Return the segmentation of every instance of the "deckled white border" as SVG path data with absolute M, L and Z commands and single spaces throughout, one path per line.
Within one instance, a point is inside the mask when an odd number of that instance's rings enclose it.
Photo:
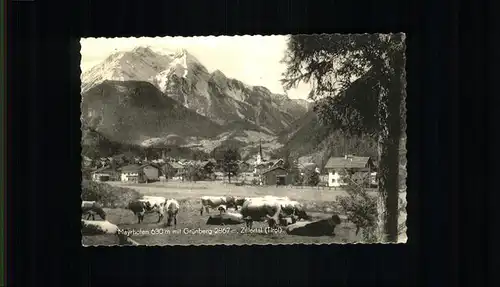
M 407 148 L 406 144 L 402 148 L 406 151 L 406 164 L 404 168 L 405 172 L 405 191 L 406 195 L 403 200 L 405 206 L 404 211 L 407 217 L 402 221 L 400 223 L 401 213 L 398 217 L 398 226 L 403 225 L 404 232 L 399 231 L 398 240 L 397 242 L 386 242 L 368 243 L 360 241 L 343 243 L 344 242 L 318 243 L 302 243 L 298 242 L 294 243 L 262 243 L 248 244 L 232 243 L 190 244 L 176 244 L 154 245 L 141 245 L 137 246 L 131 245 L 83 245 L 83 235 L 80 231 L 82 247 L 89 248 L 109 248 L 116 247 L 127 248 L 131 247 L 135 248 L 148 247 L 174 247 L 178 246 L 182 247 L 205 246 L 275 246 L 312 245 L 320 246 L 329 245 L 349 245 L 353 244 L 370 245 L 377 245 L 381 244 L 386 245 L 399 245 L 408 243 L 407 210 L 408 196 L 407 192 L 408 188 L 407 175 Z M 80 39 L 80 51 L 81 53 L 81 40 L 84 39 L 102 40 L 107 39 L 128 39 L 132 38 L 143 39 L 162 39 L 166 37 L 177 38 L 222 38 L 245 37 L 261 37 L 288 36 L 286 35 L 273 34 L 271 35 L 253 35 L 245 34 L 243 35 L 196 36 L 167 36 L 161 37 L 159 36 L 153 37 L 89 37 Z M 406 115 L 405 119 L 406 123 L 405 128 L 401 133 L 407 138 L 407 104 L 406 100 L 407 96 L 406 86 L 407 88 L 406 53 L 406 34 L 402 32 L 396 33 L 361 33 L 349 34 L 352 35 L 359 36 L 373 34 L 384 34 L 388 35 L 397 34 L 403 34 L 405 37 L 404 81 L 403 98 L 402 100 L 405 107 Z M 81 78 L 83 74 L 81 68 L 82 56 L 80 52 L 80 66 L 79 64 L 80 73 L 80 87 L 82 87 Z M 317 33 L 312 35 L 332 35 L 326 33 Z M 81 131 L 83 136 L 83 124 L 81 121 Z M 80 207 L 82 200 L 80 192 Z M 81 160 L 83 160 L 83 156 L 80 152 Z M 80 189 L 83 178 L 81 176 Z M 333 35 L 342 35 L 339 33 L 335 33 Z M 81 142 L 82 144 L 83 137 L 81 137 Z M 80 103 L 80 108 L 82 107 L 82 103 Z M 82 98 L 80 93 L 80 99 Z

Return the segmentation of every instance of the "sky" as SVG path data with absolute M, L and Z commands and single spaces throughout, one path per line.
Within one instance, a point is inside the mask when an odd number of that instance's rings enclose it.
M 287 36 L 212 36 L 208 37 L 173 37 L 139 38 L 85 38 L 81 40 L 81 70 L 85 71 L 98 64 L 115 51 L 127 51 L 139 46 L 149 46 L 154 49 L 167 49 L 172 50 L 185 49 L 194 56 L 211 72 L 218 69 L 228 77 L 237 79 L 249 85 L 256 86 L 264 86 L 274 93 L 285 93 L 280 82 L 286 66 L 280 62 L 286 49 Z M 298 87 L 287 92 L 289 97 L 295 99 L 306 99 L 311 88 L 310 84 L 301 83 Z

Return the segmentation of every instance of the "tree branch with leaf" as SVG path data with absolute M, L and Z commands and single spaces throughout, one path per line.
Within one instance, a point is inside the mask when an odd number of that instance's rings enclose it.
M 397 242 L 398 226 L 399 171 L 399 143 L 406 127 L 404 102 L 405 96 L 405 34 L 374 34 L 352 35 L 329 34 L 309 35 L 292 35 L 288 40 L 287 50 L 283 61 L 287 67 L 282 83 L 286 91 L 295 87 L 301 82 L 313 84 L 309 97 L 316 102 L 314 110 L 317 114 L 321 124 L 343 132 L 347 136 L 355 136 L 368 135 L 374 137 L 378 142 L 379 170 L 379 193 L 384 203 L 384 210 L 380 215 L 385 235 L 384 241 Z

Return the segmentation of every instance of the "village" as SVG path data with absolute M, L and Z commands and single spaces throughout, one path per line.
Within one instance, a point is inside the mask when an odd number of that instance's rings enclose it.
M 121 154 L 108 158 L 91 159 L 85 156 L 83 158 L 84 169 L 88 170 L 84 179 L 100 182 L 115 181 L 129 183 L 145 184 L 156 182 L 178 181 L 182 182 L 211 181 L 226 182 L 238 185 L 271 186 L 316 186 L 320 188 L 340 188 L 346 184 L 346 175 L 355 182 L 366 187 L 377 187 L 375 160 L 369 157 L 350 154 L 339 157 L 330 157 L 324 166 L 319 166 L 314 163 L 299 163 L 295 161 L 288 163 L 282 158 L 276 158 L 264 159 L 261 146 L 258 154 L 254 158 L 247 160 L 234 160 L 229 163 L 224 158 L 220 159 L 210 158 L 206 160 L 191 160 L 166 156 L 164 152 L 159 158 L 135 157 L 130 160 L 124 160 L 127 155 Z

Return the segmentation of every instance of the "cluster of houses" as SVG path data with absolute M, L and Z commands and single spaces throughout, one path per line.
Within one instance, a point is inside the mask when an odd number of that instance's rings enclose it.
M 118 167 L 111 167 L 108 161 L 104 161 L 102 167 L 91 171 L 91 179 L 95 181 L 115 181 L 143 183 L 166 180 L 185 180 L 190 168 L 195 165 L 202 175 L 200 180 L 209 179 L 213 180 L 226 177 L 224 173 L 216 168 L 217 163 L 214 159 L 204 161 L 176 160 L 170 158 L 150 161 L 144 160 L 134 164 L 129 164 Z M 299 172 L 303 175 L 308 171 L 317 172 L 321 185 L 331 187 L 339 187 L 345 185 L 342 174 L 349 173 L 352 179 L 363 184 L 376 185 L 376 168 L 371 158 L 352 155 L 346 155 L 342 157 L 331 157 L 322 169 L 313 163 L 304 163 L 299 165 Z M 293 175 L 285 168 L 283 159 L 274 159 L 264 160 L 261 148 L 255 161 L 238 161 L 240 174 L 244 173 L 249 174 L 256 180 L 258 185 L 295 185 Z
M 216 162 L 211 160 L 203 161 L 175 161 L 155 160 L 151 161 L 143 160 L 140 164 L 136 163 L 113 168 L 108 164 L 103 164 L 103 167 L 91 171 L 91 179 L 94 181 L 116 181 L 142 183 L 152 182 L 169 179 L 178 180 L 183 180 L 190 166 L 196 166 L 200 169 L 201 173 L 208 175 L 213 174 Z
M 331 157 L 327 162 L 323 168 L 324 173 L 315 163 L 304 163 L 299 166 L 299 171 L 303 177 L 307 170 L 313 171 L 317 173 L 321 184 L 330 187 L 341 187 L 347 184 L 344 179 L 347 172 L 351 179 L 357 183 L 367 186 L 375 186 L 377 185 L 375 164 L 371 158 L 352 155 L 346 155 L 343 157 Z M 261 152 L 257 157 L 254 173 L 260 176 L 260 185 L 290 185 L 294 184 L 292 176 L 283 166 L 283 159 L 263 161 Z

